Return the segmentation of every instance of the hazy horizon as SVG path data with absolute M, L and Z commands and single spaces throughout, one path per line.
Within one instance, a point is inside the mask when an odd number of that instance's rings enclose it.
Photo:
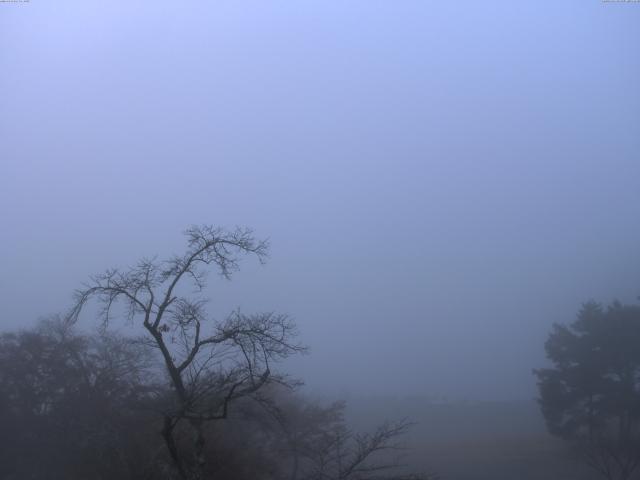
M 0 3 L 0 177 L 2 330 L 31 326 L 40 317 L 68 309 L 73 291 L 91 275 L 113 266 L 127 267 L 143 256 L 165 257 L 183 251 L 182 231 L 192 224 L 253 227 L 257 236 L 271 239 L 271 257 L 265 267 L 248 258 L 231 283 L 210 277 L 211 313 L 219 318 L 238 306 L 244 311 L 279 310 L 294 317 L 311 354 L 288 361 L 281 369 L 304 379 L 310 391 L 358 395 L 443 395 L 453 399 L 529 399 L 537 395 L 532 369 L 545 364 L 543 344 L 553 322 L 570 322 L 586 300 L 636 302 L 640 291 L 640 54 L 640 6 L 629 3 L 567 2 L 218 2 L 201 4 L 61 1 L 50 3 L 33 0 L 27 3 Z

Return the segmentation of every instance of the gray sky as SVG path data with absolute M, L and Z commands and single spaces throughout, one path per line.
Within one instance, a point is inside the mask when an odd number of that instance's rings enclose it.
M 211 279 L 212 311 L 220 317 L 237 305 L 246 310 L 280 310 L 294 315 L 312 354 L 289 363 L 286 369 L 305 378 L 310 389 L 346 393 L 447 395 L 453 398 L 530 398 L 536 393 L 531 368 L 542 365 L 544 340 L 552 321 L 571 321 L 581 302 L 588 299 L 634 301 L 640 290 L 640 4 L 594 1 L 324 1 L 110 2 L 33 0 L 21 4 L 0 3 L 0 289 L 3 329 L 31 325 L 40 316 L 68 308 L 72 290 L 89 275 L 110 266 L 127 266 L 143 255 L 180 252 L 182 230 L 190 224 L 248 225 L 272 241 L 272 258 L 265 268 L 249 262 L 232 283 Z

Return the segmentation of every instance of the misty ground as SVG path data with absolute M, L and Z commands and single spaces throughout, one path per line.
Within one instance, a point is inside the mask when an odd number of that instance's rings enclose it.
M 475 402 L 437 403 L 423 397 L 394 398 L 390 397 L 349 398 L 348 407 L 349 420 L 358 428 L 368 429 L 382 418 L 394 419 L 408 417 L 417 423 L 406 438 L 407 454 L 405 461 L 413 470 L 420 469 L 438 473 L 443 480 L 589 480 L 599 478 L 577 458 L 573 457 L 565 444 L 547 435 L 541 414 L 535 401 L 501 402 Z

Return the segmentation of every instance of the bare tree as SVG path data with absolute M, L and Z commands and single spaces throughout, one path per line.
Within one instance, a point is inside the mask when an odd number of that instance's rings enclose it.
M 207 301 L 199 295 L 205 289 L 208 270 L 213 269 L 228 280 L 238 268 L 241 255 L 253 254 L 263 263 L 268 253 L 268 242 L 256 239 L 250 229 L 225 230 L 208 226 L 189 228 L 185 233 L 188 245 L 185 253 L 165 261 L 144 258 L 135 267 L 124 270 L 112 269 L 94 277 L 75 293 L 74 305 L 67 319 L 75 322 L 86 303 L 95 298 L 101 305 L 100 313 L 104 328 L 109 324 L 116 302 L 123 302 L 126 319 L 139 322 L 147 332 L 146 340 L 159 351 L 172 387 L 173 397 L 163 412 L 163 437 L 178 474 L 181 479 L 202 479 L 206 471 L 205 446 L 205 425 L 209 422 L 227 418 L 230 403 L 239 398 L 254 395 L 266 384 L 274 382 L 289 384 L 288 378 L 272 373 L 271 366 L 273 362 L 305 349 L 295 341 L 297 334 L 295 325 L 286 315 L 271 313 L 244 315 L 238 309 L 221 321 L 212 320 L 205 309 Z M 193 435 L 192 456 L 181 454 L 176 441 L 176 428 L 179 423 L 186 424 Z
M 263 398 L 262 406 L 270 413 L 284 438 L 286 457 L 290 457 L 290 469 L 287 477 L 291 480 L 437 480 L 437 475 L 429 474 L 403 473 L 402 457 L 406 450 L 401 441 L 412 425 L 408 420 L 381 423 L 372 433 L 363 433 L 354 431 L 348 427 L 344 417 L 345 402 L 334 402 L 326 407 L 299 397 L 289 397 L 289 401 L 274 403 L 268 398 Z
M 300 478 L 307 480 L 437 480 L 433 475 L 411 473 L 407 474 L 400 473 L 402 465 L 400 453 L 404 450 L 397 440 L 405 434 L 412 424 L 407 421 L 403 420 L 395 423 L 386 422 L 379 426 L 371 433 L 362 433 L 354 432 L 341 423 L 336 424 L 317 439 L 306 452 L 306 456 L 310 463 L 310 469 Z

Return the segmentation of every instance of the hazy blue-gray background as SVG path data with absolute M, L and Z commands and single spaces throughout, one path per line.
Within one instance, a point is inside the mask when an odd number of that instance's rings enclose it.
M 293 314 L 312 353 L 285 366 L 319 392 L 446 395 L 452 398 L 529 398 L 536 394 L 530 369 L 543 363 L 542 345 L 552 321 L 571 321 L 581 302 L 588 299 L 634 301 L 640 292 L 640 4 L 594 1 L 322 1 L 110 2 L 33 0 L 25 4 L 0 4 L 0 284 L 3 329 L 32 325 L 38 317 L 67 308 L 72 290 L 89 275 L 110 266 L 131 264 L 140 256 L 181 251 L 181 231 L 192 222 L 251 226 L 272 240 L 272 257 L 266 268 L 249 261 L 234 282 L 211 281 L 212 312 L 220 317 L 239 304 L 245 311 L 278 309 Z

